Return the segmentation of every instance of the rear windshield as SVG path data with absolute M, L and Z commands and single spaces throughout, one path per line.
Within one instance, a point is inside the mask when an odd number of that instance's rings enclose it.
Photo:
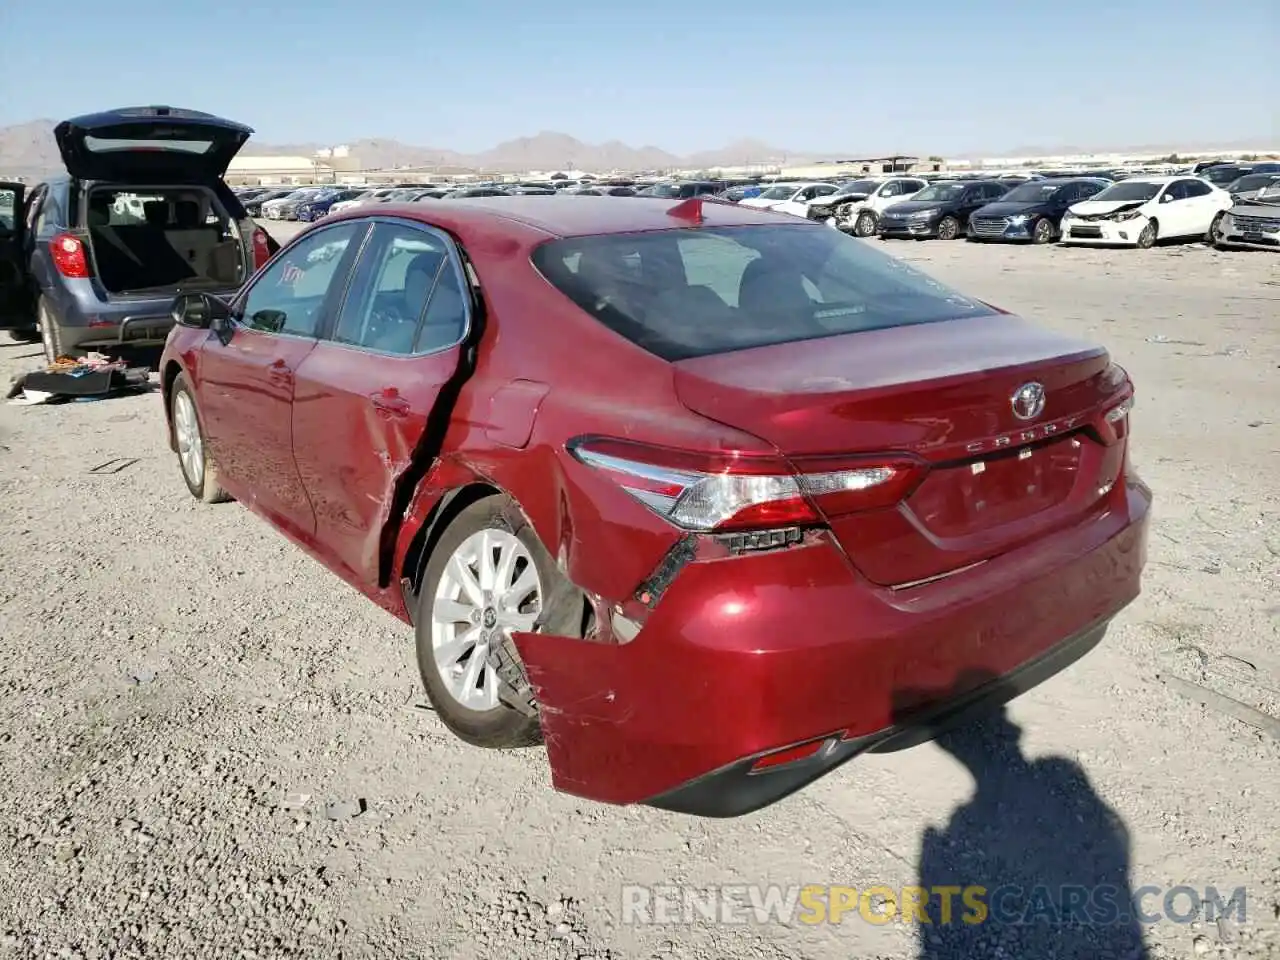
M 957 293 L 902 262 L 836 230 L 799 224 L 687 229 L 569 238 L 547 242 L 535 250 L 532 261 L 544 277 L 578 306 L 633 343 L 668 361 L 863 331 L 991 314 L 991 308 Z
M 95 153 L 146 150 L 146 151 L 165 150 L 195 154 L 204 154 L 210 151 L 215 143 L 211 140 L 170 139 L 160 136 L 143 139 L 111 139 L 86 136 L 84 142 L 87 149 Z

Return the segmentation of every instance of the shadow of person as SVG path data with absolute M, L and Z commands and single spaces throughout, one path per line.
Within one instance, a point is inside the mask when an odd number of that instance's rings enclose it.
M 923 834 L 919 860 L 920 897 L 928 923 L 918 921 L 922 960 L 983 960 L 990 957 L 1068 960 L 1147 960 L 1141 928 L 1132 915 L 1133 896 L 1129 879 L 1129 836 L 1123 821 L 1093 790 L 1081 766 L 1061 756 L 1029 760 L 1020 748 L 1021 730 L 1001 708 L 955 718 L 936 735 L 935 743 L 966 767 L 977 785 L 972 799 L 953 813 L 945 829 L 928 828 Z M 929 698 L 917 692 L 900 697 L 906 711 L 914 712 Z M 970 675 L 961 679 L 956 689 L 971 690 L 991 677 Z

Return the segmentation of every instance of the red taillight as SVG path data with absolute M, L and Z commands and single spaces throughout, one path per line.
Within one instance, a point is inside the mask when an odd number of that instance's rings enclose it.
M 826 458 L 792 463 L 776 457 L 733 453 L 702 454 L 613 439 L 591 438 L 569 445 L 575 459 L 604 473 L 646 506 L 682 529 L 703 532 L 800 526 L 820 523 L 824 516 L 834 516 L 891 505 L 904 497 L 917 483 L 924 469 L 917 461 L 899 457 L 844 459 L 838 462 Z
M 50 244 L 51 255 L 55 267 L 62 276 L 69 278 L 88 278 L 89 274 L 85 245 L 81 239 L 71 234 L 63 233 L 54 237 Z
M 820 753 L 830 743 L 830 737 L 782 749 L 765 755 L 757 759 L 752 765 L 750 772 L 754 773 L 772 769 L 811 758 Z
M 272 253 L 267 235 L 263 229 L 255 228 L 252 238 L 255 271 L 262 268 L 271 259 Z

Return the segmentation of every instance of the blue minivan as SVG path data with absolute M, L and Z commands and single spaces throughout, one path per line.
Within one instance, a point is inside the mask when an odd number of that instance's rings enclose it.
M 246 126 L 201 112 L 162 106 L 116 109 L 63 121 L 53 130 L 65 170 L 29 190 L 22 184 L 0 183 L 0 197 L 12 197 L 13 217 L 0 219 L 0 329 L 9 329 L 17 340 L 42 341 L 47 360 L 128 346 L 160 346 L 174 323 L 169 313 L 176 294 L 195 291 L 230 297 L 279 247 L 250 217 L 223 178 L 231 161 L 254 131 Z

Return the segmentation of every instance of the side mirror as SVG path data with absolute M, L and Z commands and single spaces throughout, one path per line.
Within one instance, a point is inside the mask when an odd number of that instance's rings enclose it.
M 230 307 L 226 302 L 217 297 L 207 293 L 187 293 L 176 296 L 171 309 L 171 316 L 176 324 L 199 329 L 210 329 L 221 325 L 230 318 Z
M 1162 204 L 1172 202 L 1174 198 L 1171 194 L 1165 192 L 1161 197 L 1159 202 Z

